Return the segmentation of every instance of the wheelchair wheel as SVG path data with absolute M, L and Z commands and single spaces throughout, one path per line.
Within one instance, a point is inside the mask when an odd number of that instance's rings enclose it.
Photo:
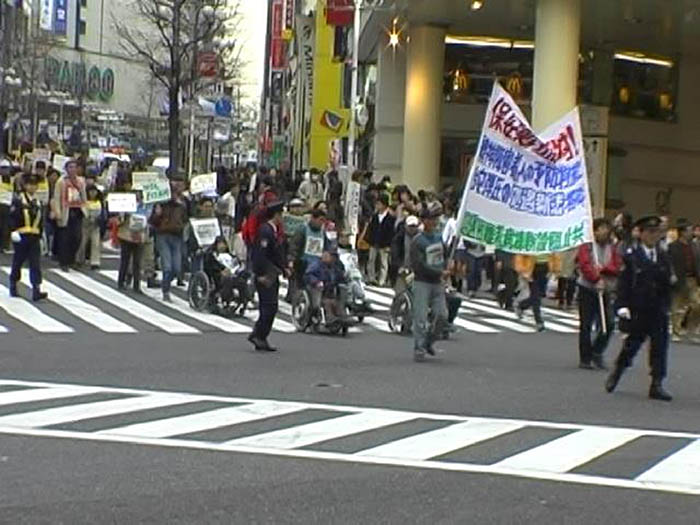
M 410 332 L 411 327 L 410 325 L 412 317 L 412 300 L 410 295 L 406 290 L 395 297 L 390 308 L 389 321 L 388 321 L 390 329 L 395 333 L 399 333 L 402 334 Z
M 304 332 L 309 326 L 311 319 L 311 298 L 309 294 L 306 290 L 300 290 L 294 298 L 292 305 L 292 321 L 297 331 Z
M 208 306 L 211 290 L 211 284 L 207 275 L 203 272 L 196 272 L 190 279 L 188 291 L 188 298 L 190 306 L 195 310 L 201 312 L 206 310 Z

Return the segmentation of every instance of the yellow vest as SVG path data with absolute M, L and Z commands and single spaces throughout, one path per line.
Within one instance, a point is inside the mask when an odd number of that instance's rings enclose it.
M 31 219 L 30 211 L 32 207 L 32 202 L 27 197 L 25 193 L 21 193 L 20 197 L 21 199 L 22 212 L 24 225 L 16 230 L 17 232 L 25 234 L 32 234 L 39 235 L 41 231 L 41 227 L 42 215 L 41 206 L 36 200 L 36 214 L 33 222 Z

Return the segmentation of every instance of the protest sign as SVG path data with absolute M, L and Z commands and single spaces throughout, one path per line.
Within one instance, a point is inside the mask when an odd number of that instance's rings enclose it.
M 35 148 L 32 153 L 34 160 L 42 160 L 50 164 L 51 158 L 51 152 L 49 149 L 41 148 Z
M 137 211 L 137 202 L 135 193 L 113 193 L 115 192 L 107 194 L 107 205 L 109 213 L 133 213 Z
M 137 190 L 143 190 L 144 185 L 151 183 L 159 179 L 165 179 L 167 178 L 157 172 L 132 172 L 132 189 Z
M 142 186 L 144 204 L 159 202 L 170 200 L 171 196 L 170 181 L 165 178 L 158 178 L 160 179 L 155 179 L 146 183 Z
M 46 177 L 40 177 L 38 183 L 36 194 L 37 197 L 42 204 L 48 204 L 49 200 L 49 185 L 48 181 Z
M 543 254 L 567 250 L 592 240 L 591 207 L 579 114 L 576 108 L 537 136 L 512 98 L 499 84 L 495 83 L 487 111 L 479 144 L 462 200 L 458 220 L 461 235 L 471 241 L 496 247 L 507 252 L 529 254 Z
M 360 200 L 361 192 L 361 186 L 358 182 L 349 181 L 347 185 L 344 208 L 345 210 L 345 228 L 348 233 L 352 235 L 357 235 L 359 231 Z
M 65 164 L 70 160 L 72 160 L 71 157 L 63 156 L 64 155 L 55 154 L 53 158 L 53 168 L 61 173 L 65 173 Z
M 190 181 L 190 193 L 194 194 L 216 192 L 217 188 L 217 173 L 210 173 L 208 174 L 200 175 L 193 177 Z
M 214 218 L 210 218 L 206 219 L 190 219 L 191 226 L 196 239 L 200 247 L 208 247 L 212 245 L 217 237 L 221 235 L 221 231 L 218 219 Z

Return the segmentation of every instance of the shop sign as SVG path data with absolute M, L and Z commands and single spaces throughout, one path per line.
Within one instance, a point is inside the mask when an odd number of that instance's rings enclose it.
M 113 96 L 115 85 L 115 75 L 111 68 L 102 69 L 94 65 L 88 69 L 86 63 L 61 61 L 53 57 L 46 57 L 44 71 L 44 81 L 49 90 L 68 92 L 76 96 L 86 96 L 91 99 L 100 99 L 107 102 Z

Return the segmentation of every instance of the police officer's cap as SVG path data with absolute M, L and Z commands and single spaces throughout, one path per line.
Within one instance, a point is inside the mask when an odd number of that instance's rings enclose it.
M 40 182 L 38 176 L 30 173 L 25 173 L 22 178 L 22 183 L 26 185 L 27 184 L 31 184 L 36 185 Z
M 641 231 L 642 230 L 646 230 L 655 228 L 659 228 L 661 224 L 661 217 L 654 215 L 648 215 L 650 216 L 645 216 L 638 219 L 634 224 L 635 227 L 639 227 Z
M 275 201 L 267 205 L 267 212 L 270 217 L 271 217 L 275 214 L 283 211 L 284 207 L 284 203 L 281 201 Z

